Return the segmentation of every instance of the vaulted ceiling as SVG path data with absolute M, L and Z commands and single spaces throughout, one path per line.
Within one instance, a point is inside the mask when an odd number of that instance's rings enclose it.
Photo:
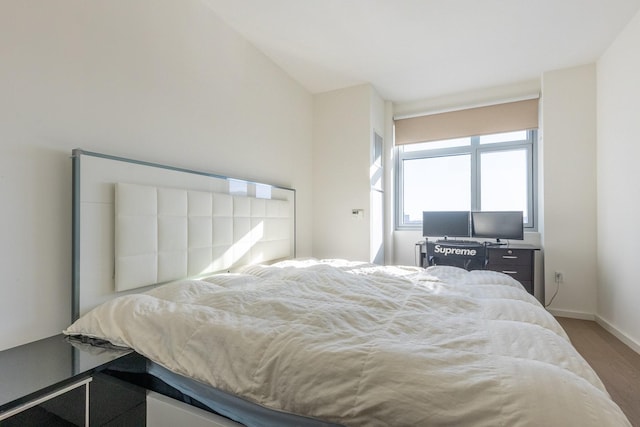
M 640 8 L 640 0 L 311 0 L 202 0 L 223 20 L 236 30 L 312 93 L 317 93 L 370 82 L 384 99 L 396 102 L 406 102 L 449 94 L 536 79 L 545 71 L 585 64 L 596 61 Z

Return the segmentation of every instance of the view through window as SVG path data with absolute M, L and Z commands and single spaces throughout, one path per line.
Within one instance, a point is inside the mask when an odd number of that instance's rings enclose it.
M 534 129 L 521 131 L 404 145 L 398 147 L 398 160 L 397 175 L 398 189 L 397 206 L 398 228 L 419 228 L 422 220 L 422 211 L 480 210 L 516 210 L 524 212 L 524 223 L 526 228 L 534 228 L 535 194 L 535 171 L 534 164 L 537 133 Z

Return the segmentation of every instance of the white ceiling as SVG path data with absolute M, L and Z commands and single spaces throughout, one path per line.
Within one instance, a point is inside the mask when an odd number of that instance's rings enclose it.
M 396 102 L 406 102 L 537 79 L 546 71 L 595 62 L 640 8 L 640 0 L 202 0 L 221 18 L 263 52 L 312 93 L 317 93 L 370 82 L 384 99 Z

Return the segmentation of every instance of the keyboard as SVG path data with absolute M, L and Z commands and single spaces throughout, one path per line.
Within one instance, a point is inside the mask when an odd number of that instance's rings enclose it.
M 469 248 L 476 247 L 480 247 L 484 246 L 483 243 L 477 241 L 469 240 L 437 240 L 434 244 L 449 246 L 456 246 Z

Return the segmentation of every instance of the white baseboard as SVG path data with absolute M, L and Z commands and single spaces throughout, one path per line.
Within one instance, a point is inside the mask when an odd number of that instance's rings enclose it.
M 601 317 L 597 315 L 589 313 L 570 311 L 562 310 L 546 309 L 555 317 L 563 317 L 584 320 L 589 320 L 594 321 L 637 353 L 640 354 L 640 343 L 631 338 L 627 335 L 619 330 L 610 323 Z
M 598 324 L 617 338 L 636 352 L 640 354 L 640 344 L 631 338 L 627 335 L 616 328 L 607 321 L 599 316 L 595 315 L 595 320 Z
M 591 313 L 572 311 L 562 310 L 548 309 L 546 310 L 555 317 L 563 317 L 575 319 L 596 321 L 595 315 Z

